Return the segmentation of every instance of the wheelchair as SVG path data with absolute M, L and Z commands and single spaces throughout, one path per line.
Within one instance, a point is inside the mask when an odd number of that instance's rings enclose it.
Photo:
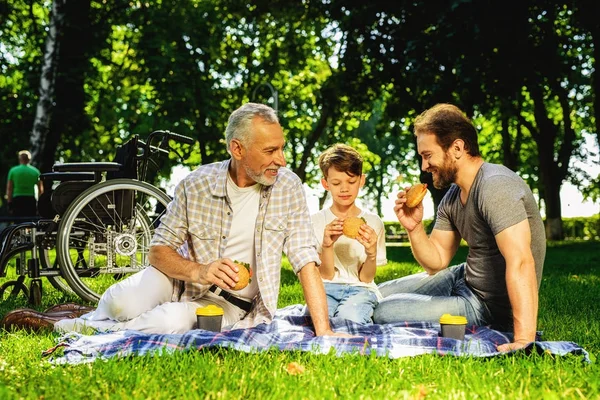
M 196 142 L 191 138 L 167 131 L 153 131 L 144 143 L 135 136 L 118 149 L 113 162 L 91 162 L 54 164 L 52 172 L 40 175 L 46 187 L 53 187 L 41 195 L 38 201 L 39 218 L 9 226 L 0 233 L 0 277 L 6 277 L 9 262 L 14 261 L 16 279 L 4 283 L 0 288 L 0 300 L 10 288 L 10 296 L 23 292 L 32 305 L 41 305 L 42 291 L 41 277 L 45 277 L 53 287 L 67 293 L 74 293 L 84 300 L 95 303 L 110 285 L 144 268 L 148 263 L 149 245 L 154 232 L 171 199 L 165 192 L 145 181 L 150 162 L 157 166 L 156 157 L 175 150 L 168 145 L 170 140 L 190 145 Z M 25 277 L 31 278 L 28 287 L 25 283 Z

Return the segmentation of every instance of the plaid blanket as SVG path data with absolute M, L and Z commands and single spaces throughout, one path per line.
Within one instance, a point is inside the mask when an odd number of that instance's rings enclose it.
M 490 357 L 504 354 L 497 351 L 496 346 L 511 341 L 510 335 L 484 327 L 468 327 L 464 342 L 439 336 L 439 324 L 417 322 L 377 325 L 364 325 L 337 318 L 330 319 L 334 331 L 350 333 L 357 336 L 350 338 L 326 337 L 315 336 L 309 316 L 300 315 L 301 305 L 280 308 L 272 324 L 263 324 L 250 329 L 240 329 L 217 333 L 198 329 L 182 334 L 148 334 L 130 330 L 110 332 L 99 332 L 93 335 L 83 335 L 73 332 L 58 338 L 58 344 L 43 353 L 52 364 L 77 364 L 115 357 L 126 357 L 134 355 L 162 354 L 185 350 L 200 349 L 218 346 L 246 352 L 259 352 L 274 349 L 285 351 L 304 351 L 321 354 L 341 355 L 351 353 L 366 355 L 374 354 L 392 358 L 430 354 L 479 357 Z M 574 342 L 565 342 L 534 341 L 526 347 L 524 351 L 558 355 L 574 354 L 582 357 L 582 361 L 590 363 L 589 354 Z

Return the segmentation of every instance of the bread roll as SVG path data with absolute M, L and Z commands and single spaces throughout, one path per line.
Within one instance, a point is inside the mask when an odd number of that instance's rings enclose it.
M 410 208 L 416 207 L 422 201 L 425 196 L 427 192 L 427 184 L 420 183 L 413 186 L 406 192 L 406 196 L 407 200 L 405 204 Z
M 359 227 L 366 223 L 365 219 L 358 217 L 349 217 L 344 220 L 343 231 L 344 235 L 350 238 L 356 238 L 358 235 Z

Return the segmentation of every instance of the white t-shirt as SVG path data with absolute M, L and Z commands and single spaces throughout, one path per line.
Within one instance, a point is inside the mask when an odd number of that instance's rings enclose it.
M 358 274 L 359 267 L 366 261 L 366 254 L 364 246 L 355 239 L 351 239 L 343 235 L 334 243 L 334 265 L 335 271 L 334 276 L 331 280 L 323 279 L 325 283 L 334 283 L 366 287 L 375 292 L 379 300 L 383 299 L 374 282 L 364 282 L 360 281 Z M 378 236 L 376 265 L 379 266 L 387 264 L 385 239 L 384 224 L 379 216 L 364 209 L 358 217 L 364 218 L 369 226 L 374 229 Z M 327 208 L 319 211 L 311 216 L 313 227 L 318 243 L 318 250 L 321 254 L 325 226 L 337 217 Z
M 227 194 L 231 203 L 233 214 L 231 229 L 228 243 L 223 255 L 224 258 L 228 258 L 249 264 L 253 272 L 255 272 L 255 228 L 256 220 L 258 215 L 261 187 L 258 183 L 249 187 L 240 188 L 236 185 L 228 174 L 227 179 Z M 245 300 L 250 301 L 255 297 L 258 292 L 258 284 L 256 279 L 252 279 L 247 287 L 238 291 L 228 291 L 232 294 Z

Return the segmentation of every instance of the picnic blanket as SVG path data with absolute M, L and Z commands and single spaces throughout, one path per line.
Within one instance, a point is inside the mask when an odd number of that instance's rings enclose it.
M 57 339 L 57 345 L 42 353 L 52 364 L 76 364 L 92 362 L 96 360 L 139 355 L 154 355 L 186 350 L 196 350 L 214 347 L 223 347 L 245 352 L 260 352 L 275 349 L 282 351 L 303 351 L 321 354 L 333 354 L 339 356 L 345 354 L 375 355 L 385 357 L 396 358 L 426 354 L 480 357 L 491 357 L 506 353 L 497 352 L 496 345 L 511 342 L 511 335 L 485 327 L 468 327 L 463 341 L 439 336 L 439 324 L 420 322 L 363 325 L 339 318 L 331 318 L 332 327 L 335 331 L 350 333 L 357 337 L 347 338 L 315 336 L 310 317 L 301 314 L 302 305 L 294 305 L 279 310 L 271 324 L 262 324 L 250 329 L 231 330 L 219 333 L 198 329 L 182 334 L 149 334 L 131 330 L 97 333 L 89 336 L 71 332 Z M 523 351 L 562 356 L 568 354 L 581 356 L 583 362 L 590 362 L 589 353 L 575 343 L 555 341 L 536 341 L 529 344 Z

